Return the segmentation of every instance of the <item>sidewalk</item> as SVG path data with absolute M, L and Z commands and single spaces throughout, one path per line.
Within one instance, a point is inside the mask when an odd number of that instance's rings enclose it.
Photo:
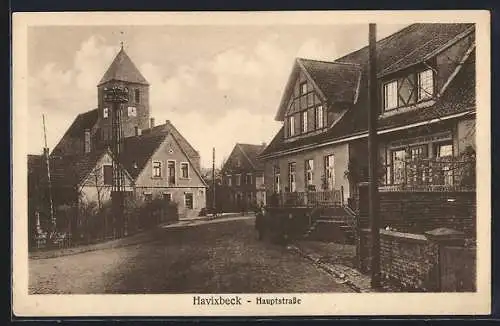
M 143 231 L 133 235 L 121 238 L 93 244 L 83 245 L 68 248 L 54 249 L 43 250 L 39 251 L 29 252 L 29 259 L 45 259 L 77 254 L 92 251 L 122 247 L 126 246 L 135 245 L 146 242 L 154 238 L 154 234 L 158 232 L 160 228 L 156 227 L 155 228 Z
M 357 292 L 365 293 L 368 292 L 374 292 L 371 288 L 369 276 L 363 274 L 354 268 L 355 249 L 355 245 L 348 245 L 315 241 L 298 241 L 288 247 L 288 249 L 300 255 L 309 260 L 318 267 L 322 269 L 333 276 L 338 279 L 338 282 L 347 285 Z
M 230 221 L 236 220 L 249 219 L 255 217 L 252 215 L 241 216 L 241 213 L 230 213 L 216 218 L 208 217 L 202 217 L 182 219 L 175 223 L 167 223 L 161 224 L 153 228 L 127 237 L 98 243 L 67 248 L 57 249 L 53 249 L 29 252 L 29 259 L 45 259 L 77 254 L 87 252 L 99 250 L 110 249 L 140 244 L 145 242 L 154 241 L 157 234 L 165 229 L 189 227 L 193 226 Z

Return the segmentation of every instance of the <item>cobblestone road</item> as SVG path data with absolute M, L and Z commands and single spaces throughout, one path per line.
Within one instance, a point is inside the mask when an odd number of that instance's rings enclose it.
M 315 267 L 309 262 L 280 246 L 256 240 L 252 219 L 248 219 L 180 228 L 164 229 L 153 241 L 126 247 L 108 249 L 49 259 L 29 260 L 29 290 L 31 294 L 46 293 L 89 294 L 122 293 L 259 293 L 273 292 L 277 293 L 292 292 L 353 292 L 346 285 L 336 283 L 331 276 Z

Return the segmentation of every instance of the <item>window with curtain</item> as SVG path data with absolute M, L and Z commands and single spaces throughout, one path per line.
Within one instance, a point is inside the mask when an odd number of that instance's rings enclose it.
M 325 157 L 325 177 L 327 186 L 329 190 L 333 190 L 335 185 L 335 173 L 334 168 L 335 162 L 334 155 L 329 155 Z

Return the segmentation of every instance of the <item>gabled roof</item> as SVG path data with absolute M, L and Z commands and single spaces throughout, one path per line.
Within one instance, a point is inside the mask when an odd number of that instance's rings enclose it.
M 96 150 L 84 155 L 73 155 L 51 156 L 50 160 L 51 182 L 56 186 L 75 186 L 81 183 L 92 171 L 95 167 L 98 161 L 107 153 L 111 155 L 111 153 L 108 148 Z
M 354 103 L 359 80 L 361 74 L 361 70 L 359 65 L 349 63 L 345 64 L 344 63 L 320 61 L 300 58 L 296 59 L 301 63 L 320 89 L 330 103 L 336 102 L 337 103 L 341 102 Z
M 401 126 L 415 122 L 429 120 L 444 117 L 450 115 L 468 111 L 475 108 L 476 103 L 475 80 L 476 82 L 475 69 L 475 53 L 473 52 L 466 61 L 463 66 L 451 82 L 447 89 L 437 101 L 435 105 L 428 107 L 397 114 L 385 117 L 381 116 L 378 123 L 379 129 L 384 129 Z
M 455 40 L 473 31 L 474 24 L 412 24 L 396 33 L 380 40 L 376 43 L 377 53 L 377 69 L 379 76 L 403 69 L 410 63 L 416 64 L 429 55 L 434 55 L 449 46 L 451 40 Z M 333 62 L 340 63 L 349 63 L 359 65 L 362 71 L 357 101 L 334 126 L 324 133 L 308 137 L 300 138 L 294 141 L 284 141 L 284 131 L 282 127 L 261 155 L 266 155 L 285 150 L 297 148 L 308 145 L 322 143 L 361 134 L 367 132 L 367 111 L 369 106 L 368 97 L 368 61 L 369 57 L 368 46 L 346 55 Z M 464 103 L 469 108 L 474 107 L 475 97 L 465 94 L 465 92 L 473 92 L 473 83 L 462 89 L 458 80 L 451 83 L 437 103 L 433 106 L 417 112 L 412 111 L 405 114 L 401 113 L 393 116 L 386 121 L 380 123 L 379 127 L 389 127 L 398 124 L 407 124 L 406 119 L 411 117 L 415 121 L 421 121 L 437 112 L 441 115 L 452 114 L 463 108 L 457 102 L 463 100 L 455 95 L 461 92 L 467 98 Z M 463 67 L 461 74 L 468 74 L 464 71 L 475 71 L 474 63 L 471 58 Z
M 165 124 L 159 125 L 152 128 L 146 129 L 141 132 L 144 134 L 165 133 L 163 132 L 171 133 L 176 138 L 179 143 L 179 145 L 187 155 L 191 157 L 191 158 L 195 157 L 199 157 L 199 153 L 185 138 L 177 129 L 171 122 L 170 120 L 166 120 Z
M 69 154 L 68 152 L 73 146 L 65 146 L 66 143 L 75 139 L 80 140 L 83 136 L 84 130 L 93 128 L 97 122 L 98 118 L 98 109 L 95 109 L 79 114 L 78 115 L 63 136 L 60 141 L 52 151 L 51 155 L 64 155 Z
M 238 146 L 243 154 L 247 158 L 249 162 L 254 168 L 258 170 L 263 169 L 263 163 L 257 158 L 260 153 L 265 147 L 264 143 L 259 145 L 251 144 L 237 143 L 236 146 Z
M 150 85 L 145 78 L 137 68 L 130 58 L 126 53 L 122 47 L 98 84 L 99 86 L 105 83 L 113 80 L 118 81 L 123 81 L 146 85 Z
M 348 103 L 352 104 L 356 101 L 360 78 L 361 78 L 361 68 L 356 64 L 321 61 L 301 58 L 297 58 L 283 94 L 275 120 L 279 121 L 283 120 L 287 107 L 289 99 L 293 91 L 296 77 L 300 69 L 306 75 L 311 83 L 316 89 L 319 95 L 330 104 L 335 103 Z
M 263 151 L 267 144 L 262 144 L 258 145 L 254 144 L 236 143 L 232 150 L 223 167 L 222 166 L 222 171 L 231 173 L 247 171 L 247 172 L 254 171 L 260 171 L 264 169 L 263 162 L 258 158 L 259 154 Z M 236 161 L 241 159 L 240 165 L 236 165 Z
M 123 144 L 122 164 L 134 179 L 137 177 L 144 168 L 148 161 L 165 139 L 168 134 L 167 130 L 160 132 L 158 132 L 136 136 L 128 137 L 124 139 Z

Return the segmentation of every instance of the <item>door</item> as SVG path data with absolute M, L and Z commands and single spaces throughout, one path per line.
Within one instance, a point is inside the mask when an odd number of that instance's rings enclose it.
M 334 155 L 327 155 L 325 159 L 325 176 L 328 190 L 334 190 L 335 186 L 335 175 L 334 166 L 335 162 Z

